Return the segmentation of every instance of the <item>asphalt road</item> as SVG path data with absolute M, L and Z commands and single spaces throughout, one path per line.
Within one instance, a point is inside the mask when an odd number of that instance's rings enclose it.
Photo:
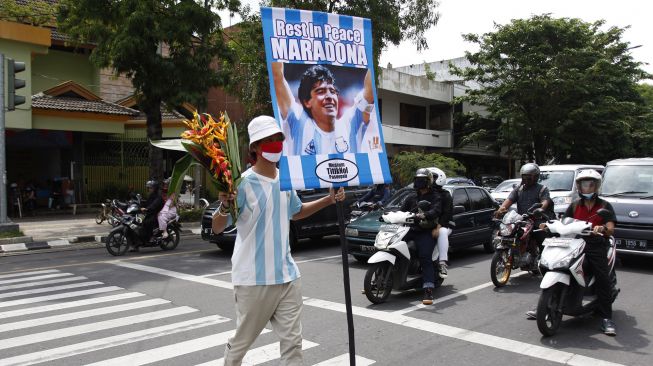
M 103 249 L 92 249 L 40 252 L 0 257 L 0 365 L 46 364 L 51 365 L 218 365 L 228 336 L 236 328 L 231 288 L 229 255 L 195 237 L 185 237 L 177 250 L 170 252 L 148 249 L 119 258 L 112 257 Z M 652 359 L 653 321 L 650 300 L 653 288 L 651 259 L 634 259 L 618 267 L 618 279 L 622 291 L 614 306 L 614 318 L 618 327 L 618 337 L 608 337 L 598 332 L 599 318 L 566 318 L 556 337 L 542 338 L 534 321 L 525 320 L 524 311 L 537 302 L 539 281 L 529 274 L 513 277 L 509 286 L 495 290 L 489 279 L 490 255 L 477 248 L 451 255 L 450 276 L 436 292 L 436 304 L 426 307 L 420 305 L 421 293 L 393 294 L 386 304 L 371 305 L 361 292 L 366 266 L 350 259 L 350 270 L 356 342 L 357 365 L 490 365 L 513 364 L 543 365 L 650 365 Z M 293 253 L 302 273 L 304 301 L 303 328 L 305 365 L 348 365 L 348 343 L 339 241 L 335 236 L 316 242 L 306 241 Z M 247 357 L 247 364 L 278 365 L 278 341 L 272 331 L 260 335 Z

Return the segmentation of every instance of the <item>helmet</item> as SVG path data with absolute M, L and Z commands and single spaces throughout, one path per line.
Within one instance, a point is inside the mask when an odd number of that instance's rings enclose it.
M 156 190 L 158 187 L 158 182 L 155 180 L 150 180 L 146 182 L 146 188 L 152 188 Z
M 446 180 L 447 178 L 445 172 L 438 168 L 429 168 L 430 172 L 432 173 L 435 185 L 442 187 L 442 186 L 446 184 Z
M 415 189 L 430 188 L 433 183 L 433 176 L 430 170 L 426 168 L 420 168 L 415 172 L 413 184 Z
M 520 175 L 524 175 L 529 174 L 539 175 L 540 174 L 540 170 L 538 165 L 534 163 L 528 163 L 524 165 L 523 165 L 520 170 Z
M 581 182 L 585 180 L 594 180 L 596 184 L 595 194 L 598 193 L 601 186 L 602 180 L 602 176 L 595 170 L 591 169 L 587 169 L 579 172 L 575 180 L 577 191 L 580 196 L 582 191 L 581 188 Z

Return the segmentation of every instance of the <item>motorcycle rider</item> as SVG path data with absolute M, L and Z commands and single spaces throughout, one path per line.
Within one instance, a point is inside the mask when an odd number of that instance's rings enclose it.
M 599 305 L 595 312 L 602 318 L 601 329 L 606 335 L 616 336 L 616 327 L 612 319 L 612 295 L 613 287 L 610 277 L 610 271 L 607 256 L 609 245 L 608 239 L 614 231 L 616 219 L 613 208 L 610 203 L 598 197 L 598 193 L 602 182 L 602 177 L 598 172 L 592 169 L 580 171 L 575 180 L 577 191 L 580 197 L 567 207 L 564 217 L 573 217 L 574 219 L 587 221 L 592 223 L 592 231 L 595 235 L 585 237 L 586 245 L 584 249 L 585 256 L 584 267 L 592 272 L 596 279 L 596 292 Z M 610 213 L 609 217 L 599 216 L 596 211 L 603 208 L 607 209 Z M 535 319 L 535 311 L 526 312 L 529 319 Z M 545 225 L 541 223 L 540 228 L 546 229 Z
M 153 230 L 157 224 L 157 216 L 159 212 L 164 206 L 164 202 L 159 191 L 159 183 L 155 180 L 150 180 L 146 182 L 146 187 L 148 190 L 149 195 L 141 210 L 145 215 L 143 222 L 142 229 L 146 236 L 148 241 L 151 238 Z M 131 251 L 134 252 L 138 252 L 139 250 L 138 244 L 135 244 Z
M 440 195 L 441 205 L 441 213 L 439 218 L 437 227 L 432 232 L 433 238 L 437 240 L 437 244 L 439 252 L 439 277 L 444 279 L 448 277 L 448 260 L 449 236 L 452 232 L 453 222 L 453 200 L 449 191 L 442 188 L 446 182 L 446 174 L 440 168 L 430 168 L 434 178 L 433 190 Z
M 401 211 L 408 212 L 417 212 L 419 202 L 424 200 L 430 202 L 430 209 L 417 215 L 416 219 L 421 219 L 420 223 L 413 225 L 405 238 L 406 241 L 412 240 L 416 243 L 418 255 L 422 270 L 423 279 L 424 297 L 422 303 L 430 306 L 433 302 L 433 289 L 435 286 L 435 271 L 432 260 L 432 254 L 436 244 L 430 232 L 436 227 L 441 211 L 441 206 L 440 195 L 436 193 L 432 186 L 434 181 L 432 173 L 427 168 L 420 168 L 415 173 L 413 182 L 414 188 L 417 194 L 406 199 L 401 208 Z
M 373 187 L 363 196 L 356 202 L 358 203 L 367 202 L 371 202 L 379 205 L 380 206 L 384 206 L 390 198 L 390 188 L 385 184 L 378 184 Z

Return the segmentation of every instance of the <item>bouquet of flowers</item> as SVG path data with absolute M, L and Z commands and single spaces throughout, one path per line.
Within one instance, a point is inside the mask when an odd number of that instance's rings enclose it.
M 236 191 L 241 178 L 241 168 L 237 129 L 230 121 L 226 113 L 222 113 L 219 119 L 215 119 L 208 113 L 199 114 L 195 112 L 192 120 L 183 121 L 189 129 L 182 133 L 180 143 L 188 154 L 178 161 L 174 167 L 170 183 L 170 187 L 176 192 L 180 190 L 183 177 L 191 166 L 199 164 L 208 170 L 219 191 L 234 194 Z M 238 209 L 234 203 L 229 209 L 234 223 L 236 222 Z

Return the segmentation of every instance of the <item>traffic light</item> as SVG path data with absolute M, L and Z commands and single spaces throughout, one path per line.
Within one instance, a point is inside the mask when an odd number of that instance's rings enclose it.
M 26 101 L 24 96 L 16 95 L 16 90 L 19 89 L 24 88 L 26 84 L 24 80 L 16 78 L 16 74 L 25 71 L 25 62 L 14 61 L 13 59 L 7 59 L 8 63 L 8 111 L 12 111 L 15 110 L 15 106 L 18 105 L 24 104 Z

